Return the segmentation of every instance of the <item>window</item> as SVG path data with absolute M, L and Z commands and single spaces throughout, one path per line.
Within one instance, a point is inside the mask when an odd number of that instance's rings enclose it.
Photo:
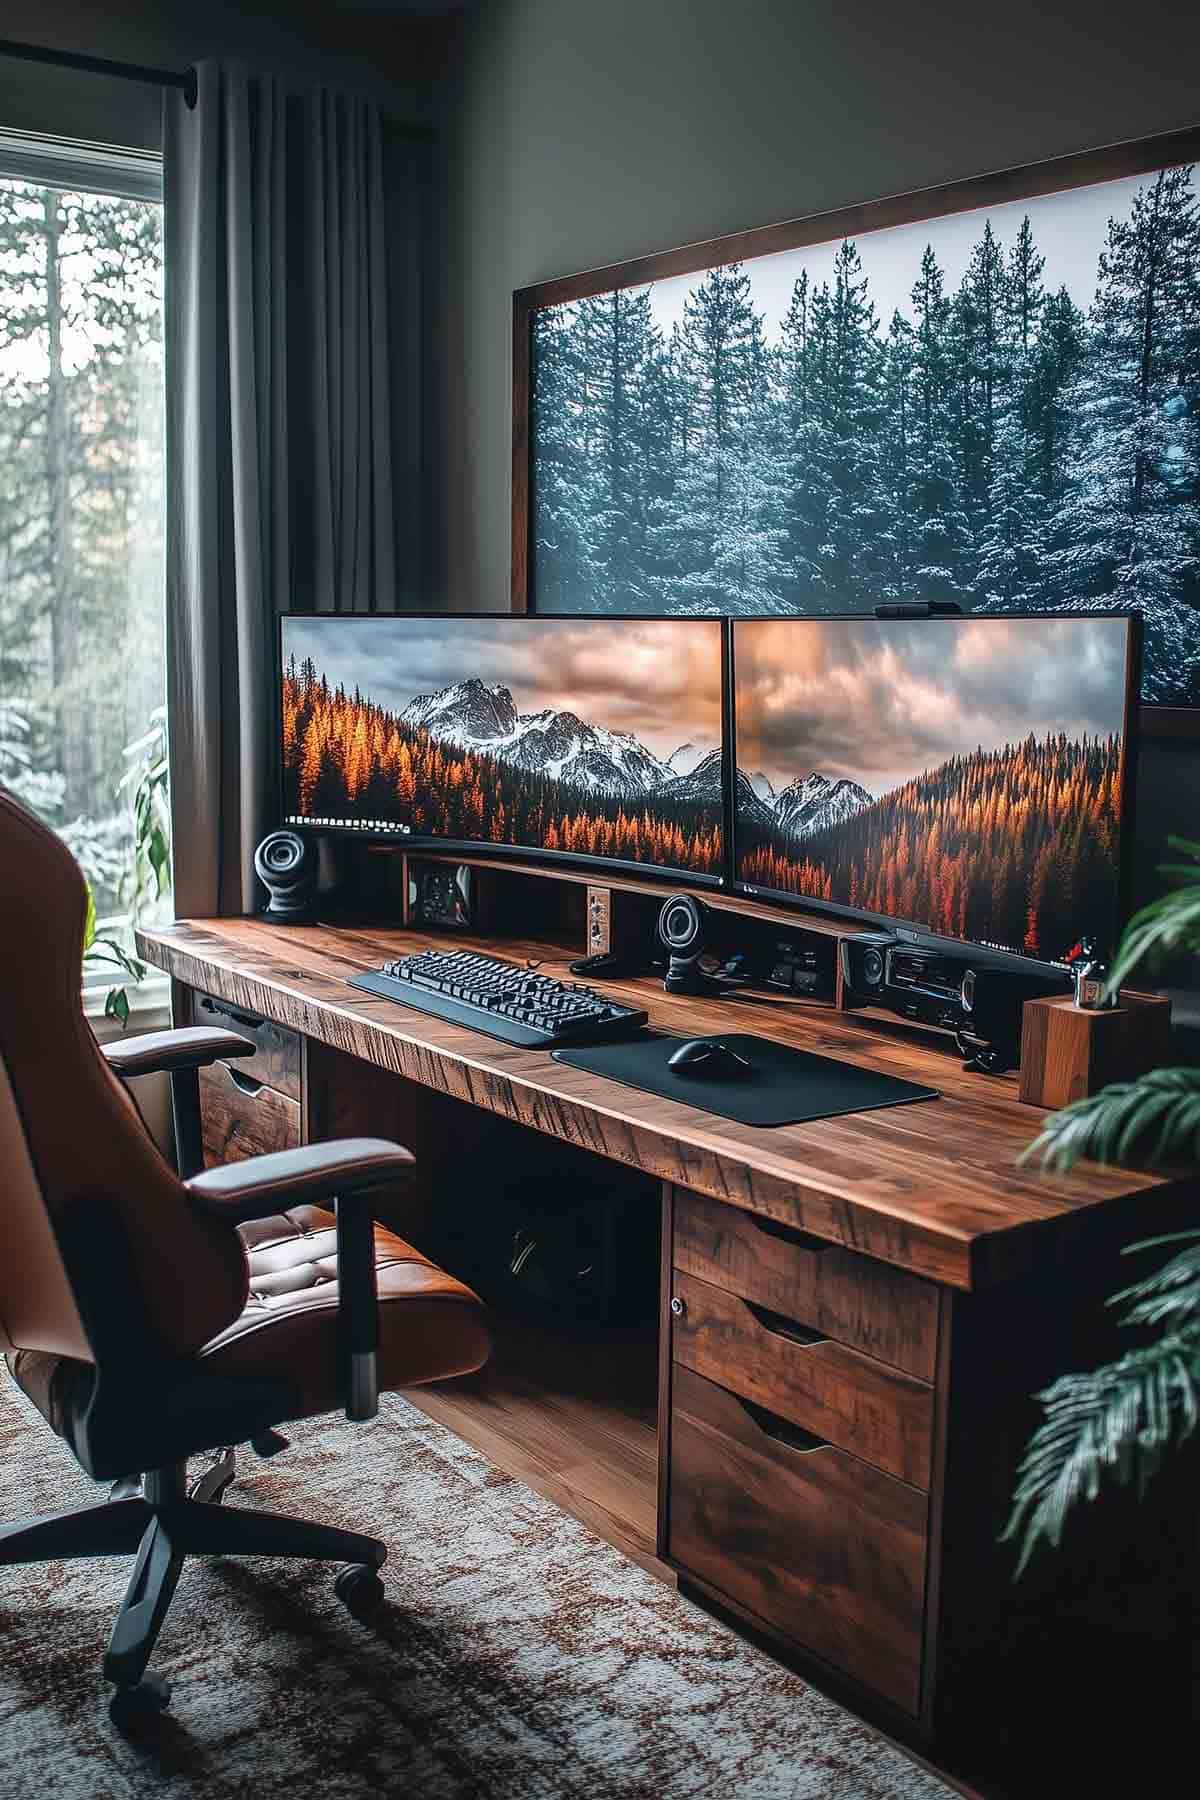
M 163 365 L 161 169 L 155 158 L 0 134 L 0 780 L 58 830 L 79 860 L 92 888 L 99 930 L 131 948 L 131 914 L 148 917 L 167 903 L 145 863 L 135 859 L 133 789 L 155 756 L 165 772 Z M 116 973 L 99 965 L 88 970 L 88 986 L 110 987 Z M 165 820 L 165 788 L 155 796 Z

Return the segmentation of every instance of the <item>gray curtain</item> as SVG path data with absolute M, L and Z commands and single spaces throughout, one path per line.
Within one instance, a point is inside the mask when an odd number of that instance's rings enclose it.
M 167 643 L 176 908 L 178 916 L 237 914 L 260 903 L 251 862 L 257 840 L 277 823 L 275 643 L 278 614 L 292 610 L 387 611 L 419 602 L 422 583 L 420 353 L 424 175 L 422 148 L 390 134 L 376 106 L 340 94 L 290 92 L 280 80 L 208 62 L 199 66 L 197 105 L 168 94 L 164 130 L 168 502 Z

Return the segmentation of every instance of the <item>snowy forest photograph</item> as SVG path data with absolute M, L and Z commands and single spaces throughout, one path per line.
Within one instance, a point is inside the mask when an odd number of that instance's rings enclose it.
M 939 933 L 1058 960 L 1086 933 L 1111 950 L 1117 919 L 1129 626 L 1121 619 L 1076 617 L 1048 619 L 742 620 L 734 628 L 737 879 L 760 889 L 790 892 L 933 928 Z
M 1134 609 L 1146 617 L 1143 698 L 1156 704 L 1200 705 L 1200 216 L 1190 165 L 886 229 L 534 310 L 531 341 L 530 604 L 546 612 L 814 615 L 866 611 L 886 601 L 956 601 L 968 613 Z
M 722 753 L 722 626 L 715 621 L 551 620 L 477 617 L 453 619 L 284 619 L 281 718 L 285 817 L 353 827 L 610 858 L 716 876 L 723 870 Z

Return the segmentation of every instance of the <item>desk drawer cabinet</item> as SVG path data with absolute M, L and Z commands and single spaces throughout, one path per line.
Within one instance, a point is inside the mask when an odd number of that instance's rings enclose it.
M 775 1630 L 915 1716 L 919 1705 L 927 1499 L 919 1491 L 780 1421 L 678 1365 L 673 1378 L 669 1496 L 671 1561 L 730 1598 Z
M 254 1054 L 214 1065 L 200 1072 L 201 1125 L 206 1167 L 295 1147 L 301 1142 L 301 1050 L 299 1037 L 285 1028 L 205 994 L 191 994 L 191 1022 L 231 1030 L 255 1045 Z
M 674 1190 L 669 1258 L 669 1442 L 666 1460 L 662 1549 L 674 1566 L 757 1618 L 774 1633 L 843 1672 L 914 1717 L 919 1712 L 939 1306 L 938 1290 L 921 1279 L 698 1195 Z

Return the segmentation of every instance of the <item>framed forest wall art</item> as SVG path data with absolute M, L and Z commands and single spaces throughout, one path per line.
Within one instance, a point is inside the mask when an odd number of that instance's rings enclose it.
M 955 600 L 974 612 L 1038 612 L 1130 608 L 1144 614 L 1143 725 L 1195 729 L 1200 705 L 1200 135 L 1199 128 L 753 231 L 522 290 L 514 298 L 513 607 L 563 613 L 838 614 L 896 601 Z

